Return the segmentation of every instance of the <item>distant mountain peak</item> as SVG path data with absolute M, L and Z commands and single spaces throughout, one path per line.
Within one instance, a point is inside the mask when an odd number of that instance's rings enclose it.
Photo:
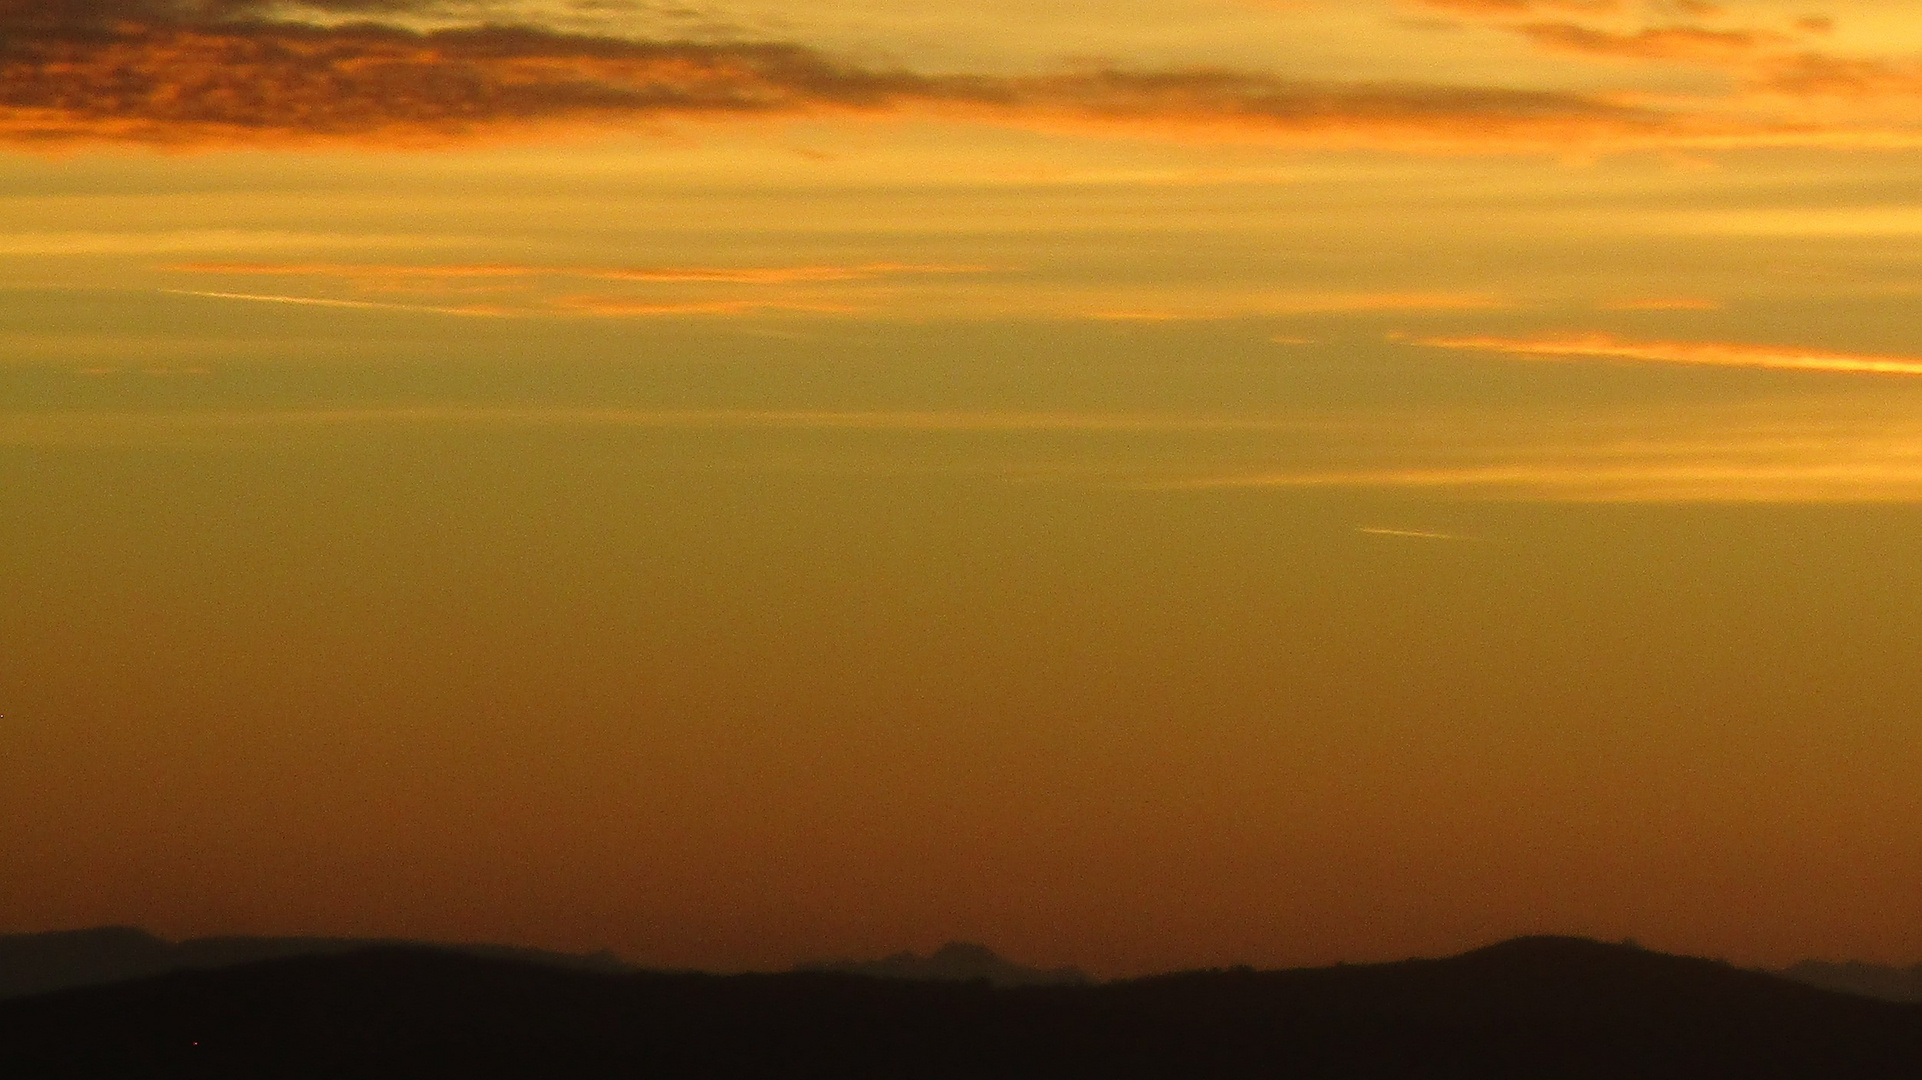
M 1854 961 L 1842 962 L 1804 960 L 1780 972 L 1785 977 L 1824 989 L 1896 1002 L 1922 1003 L 1922 963 L 1905 968 Z
M 979 943 L 955 941 L 944 944 L 926 957 L 905 950 L 877 960 L 864 961 L 847 959 L 802 964 L 796 970 L 864 975 L 869 977 L 928 981 L 984 981 L 997 986 L 1049 985 L 1085 985 L 1093 981 L 1085 972 L 1073 967 L 1046 969 L 1026 966 L 1006 960 L 988 947 Z

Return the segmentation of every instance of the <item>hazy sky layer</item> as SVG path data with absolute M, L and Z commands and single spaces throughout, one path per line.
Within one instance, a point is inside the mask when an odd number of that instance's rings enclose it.
M 1441 953 L 1528 931 L 1581 933 L 1771 965 L 1807 956 L 1922 959 L 1922 669 L 1912 662 L 1922 529 L 1922 21 L 1903 3 L 1153 0 L 1000 3 L 630 4 L 17 0 L 0 4 L 0 897 L 0 930 L 135 922 L 165 932 L 411 935 L 617 951 L 641 962 L 743 969 L 978 938 L 1021 958 L 1120 973 L 1202 964 L 1295 964 Z

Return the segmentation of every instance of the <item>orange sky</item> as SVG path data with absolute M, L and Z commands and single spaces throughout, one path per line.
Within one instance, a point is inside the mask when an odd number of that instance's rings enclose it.
M 1922 23 L 1906 5 L 1512 0 L 1115 0 L 1096 23 L 1065 1 L 637 4 L 17 0 L 0 8 L 0 824 L 0 931 L 134 922 L 163 932 L 409 935 L 615 951 L 644 963 L 751 969 L 977 938 L 1019 958 L 1116 974 L 1206 963 L 1296 964 L 1442 953 L 1537 930 L 1588 934 L 1767 965 L 1811 956 L 1922 959 L 1922 739 L 1912 559 L 1922 516 L 1922 341 L 1917 335 Z

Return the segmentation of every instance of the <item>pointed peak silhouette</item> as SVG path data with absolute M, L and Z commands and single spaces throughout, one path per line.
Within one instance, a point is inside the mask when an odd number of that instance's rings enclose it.
M 984 944 L 957 941 L 947 943 L 925 957 L 905 950 L 878 960 L 864 961 L 846 959 L 802 964 L 796 970 L 852 974 L 878 978 L 929 981 L 983 981 L 996 986 L 1058 985 L 1084 985 L 1093 981 L 1085 972 L 1073 967 L 1046 969 L 1026 966 L 1006 960 Z

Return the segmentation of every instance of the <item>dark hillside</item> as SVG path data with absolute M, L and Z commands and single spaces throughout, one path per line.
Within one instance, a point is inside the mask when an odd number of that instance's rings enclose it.
M 211 937 L 172 942 L 132 927 L 102 927 L 82 930 L 0 935 L 0 999 L 37 995 L 65 989 L 129 981 L 182 970 L 220 968 L 286 958 L 342 954 L 377 947 L 418 945 L 401 941 L 315 937 Z M 431 947 L 490 958 L 514 960 L 567 968 L 610 971 L 629 969 L 610 954 L 579 955 L 495 945 L 456 944 Z
M 909 982 L 824 973 L 736 976 L 589 973 L 424 949 L 381 949 L 171 975 L 0 1004 L 0 1075 L 28 1077 L 360 1078 L 425 1077 L 920 1078 L 1253 1078 L 1634 1080 L 1914 1080 L 1922 1075 L 1922 1009 L 1834 994 L 1714 963 L 1570 939 L 1525 939 L 1445 960 L 1277 972 L 1197 972 L 1098 986 L 995 987 L 983 982 Z

